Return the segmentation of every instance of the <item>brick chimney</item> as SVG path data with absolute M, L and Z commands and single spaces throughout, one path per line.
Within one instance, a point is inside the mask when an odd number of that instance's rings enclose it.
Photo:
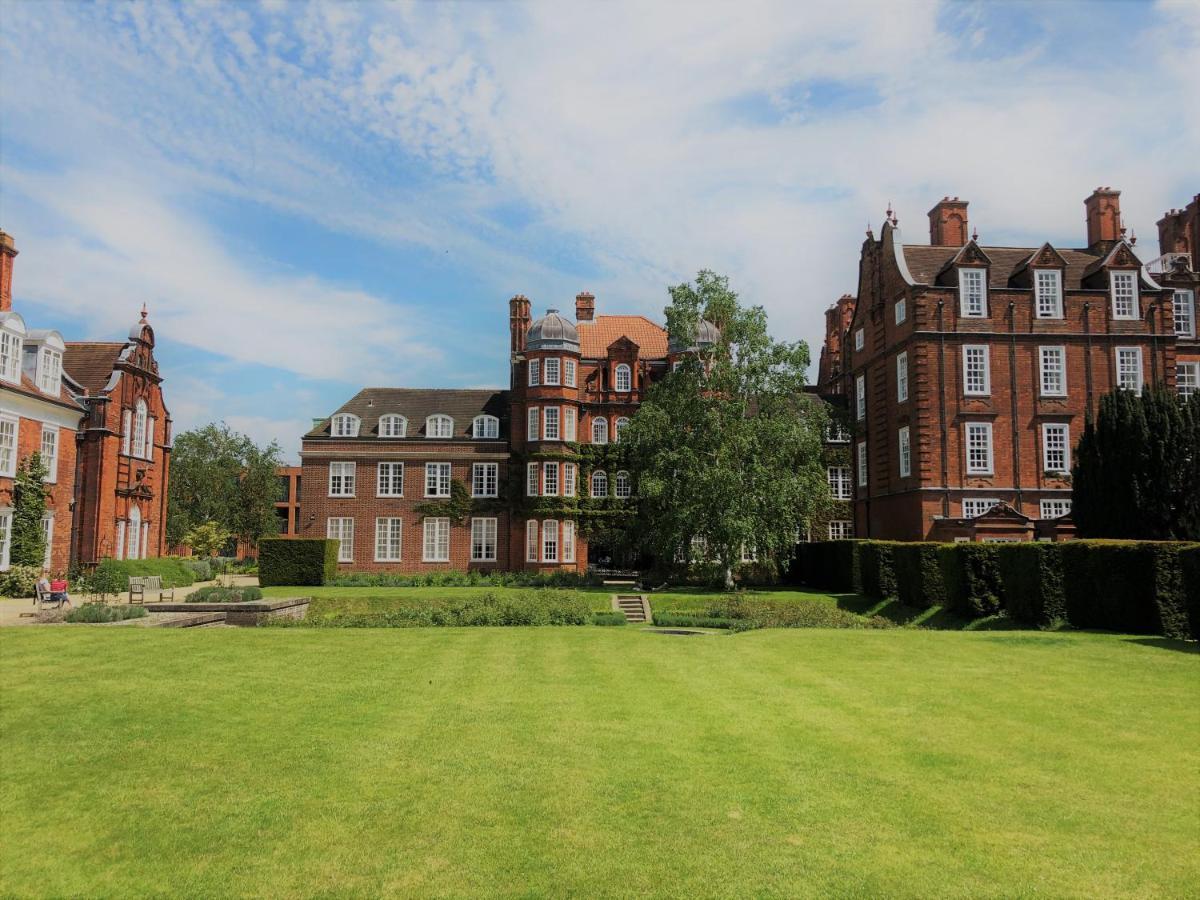
M 1170 253 L 1186 253 L 1192 255 L 1192 269 L 1197 269 L 1197 254 L 1200 250 L 1200 194 L 1197 194 L 1186 208 L 1169 210 L 1157 224 L 1159 233 L 1159 252 L 1164 255 Z
M 531 323 L 530 302 L 528 298 L 523 295 L 517 294 L 509 300 L 510 312 L 510 322 L 511 352 L 516 353 L 524 352 L 526 344 L 526 336 Z
M 592 293 L 585 291 L 576 295 L 576 313 L 575 317 L 577 321 L 592 321 L 594 317 L 595 307 L 595 298 Z
M 14 260 L 18 252 L 15 248 L 15 243 L 12 236 L 0 230 L 0 311 L 5 312 L 10 311 L 12 306 L 12 280 Z
M 1120 191 L 1107 187 L 1097 187 L 1085 201 L 1088 247 L 1104 251 L 1123 236 L 1119 201 Z
M 855 298 L 845 293 L 837 302 L 826 310 L 826 334 L 819 361 L 818 380 L 818 389 L 824 393 L 837 394 L 842 393 L 841 379 L 843 364 L 843 338 L 850 326 L 854 311 Z
M 930 244 L 934 246 L 965 246 L 968 238 L 968 219 L 967 210 L 968 202 L 946 196 L 931 209 L 928 214 L 930 226 Z

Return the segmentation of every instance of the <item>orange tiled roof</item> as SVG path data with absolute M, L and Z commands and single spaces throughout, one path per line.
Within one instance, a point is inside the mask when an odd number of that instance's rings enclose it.
M 665 328 L 640 315 L 601 315 L 590 321 L 578 322 L 577 326 L 581 347 L 581 356 L 588 358 L 605 358 L 610 344 L 622 337 L 626 337 L 639 346 L 639 357 L 644 358 L 666 358 L 668 351 L 668 337 Z

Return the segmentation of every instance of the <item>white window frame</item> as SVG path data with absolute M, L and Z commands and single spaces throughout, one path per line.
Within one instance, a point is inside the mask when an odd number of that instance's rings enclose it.
M 132 409 L 127 408 L 123 410 L 122 423 L 123 428 L 121 453 L 129 457 L 131 450 L 131 446 L 133 426 L 133 413 Z
M 1062 272 L 1057 269 L 1034 269 L 1035 317 L 1041 319 L 1059 319 L 1063 318 Z
M 622 363 L 617 365 L 614 371 L 614 388 L 616 392 L 627 393 L 632 391 L 632 371 L 629 365 Z
M 472 463 L 472 496 L 480 498 L 494 498 L 498 496 L 498 463 Z
M 540 386 L 540 359 L 530 359 L 528 362 L 528 379 L 527 384 L 531 387 Z
M 857 470 L 857 485 L 860 487 L 866 487 L 868 483 L 868 470 L 867 447 L 866 441 L 859 441 L 856 448 Z
M 356 466 L 355 462 L 337 461 L 331 461 L 329 465 L 328 486 L 328 497 L 354 498 L 356 494 Z
M 20 420 L 18 416 L 7 414 L 0 414 L 0 476 L 9 477 L 15 477 L 18 460 Z
M 454 434 L 454 420 L 450 415 L 440 413 L 431 415 L 426 420 L 426 439 L 452 439 Z
M 145 457 L 145 449 L 148 421 L 148 408 L 143 398 L 136 402 L 131 454 L 137 457 Z
M 608 419 L 602 416 L 593 417 L 591 424 L 591 431 L 592 443 L 595 445 L 604 445 L 608 444 Z
M 12 527 L 13 510 L 7 507 L 0 510 L 0 571 L 5 571 L 10 567 Z
M 470 562 L 497 562 L 498 531 L 496 518 L 471 518 L 471 541 Z
M 401 562 L 403 547 L 402 541 L 403 529 L 403 519 L 399 517 L 376 517 L 374 562 Z
M 865 343 L 865 332 L 864 328 L 857 328 L 854 333 L 854 348 L 856 352 L 860 352 L 864 349 Z
M 338 557 L 338 562 L 353 562 L 354 556 L 353 549 L 355 523 L 353 517 L 328 517 L 327 522 L 327 538 L 339 540 Z
M 540 407 L 533 406 L 528 408 L 527 413 L 527 431 L 526 440 L 531 442 L 540 440 L 540 421 L 541 411 Z
M 537 562 L 539 555 L 539 546 L 540 542 L 539 527 L 537 520 L 528 520 L 526 528 L 526 562 Z
M 852 521 L 846 520 L 831 520 L 828 524 L 828 534 L 829 540 L 847 540 L 853 538 L 853 525 Z
M 23 362 L 23 349 L 24 341 L 22 337 L 5 328 L 0 328 L 0 379 L 10 382 L 19 384 L 21 380 L 21 373 Z
M 1130 270 L 1114 270 L 1109 272 L 1112 318 L 1122 320 L 1135 320 L 1139 318 L 1139 305 L 1138 276 L 1136 271 Z
M 422 547 L 422 561 L 436 563 L 449 562 L 450 558 L 451 540 L 450 518 L 446 517 L 428 517 L 423 520 Z
M 866 417 L 866 409 L 865 375 L 858 375 L 855 380 L 856 388 L 856 420 L 861 421 Z
M 1039 353 L 1040 395 L 1050 397 L 1063 397 L 1067 395 L 1067 379 L 1066 349 L 1064 345 L 1054 345 L 1050 346 L 1039 346 Z
M 452 496 L 451 486 L 452 478 L 452 462 L 426 462 L 425 467 L 425 484 L 424 497 L 429 498 L 448 498 Z
M 622 432 L 630 425 L 630 419 L 626 417 L 618 417 L 613 423 L 613 443 L 620 443 Z
M 1185 400 L 1200 391 L 1200 362 L 1178 362 L 1176 370 L 1176 383 L 1178 392 Z
M 1039 512 L 1041 520 L 1056 519 L 1071 514 L 1072 502 L 1070 498 L 1062 499 L 1042 499 L 1039 504 Z
M 54 534 L 55 512 L 51 510 L 44 513 L 41 521 L 45 546 L 45 550 L 43 558 L 43 569 L 50 569 L 52 561 L 53 538 Z
M 850 467 L 844 466 L 827 466 L 827 479 L 833 499 L 842 500 L 848 500 L 853 499 L 852 477 Z
M 499 438 L 499 419 L 493 415 L 483 414 L 474 418 L 472 426 L 472 435 L 474 439 L 495 440 Z
M 963 392 L 964 396 L 990 396 L 991 392 L 990 371 L 990 345 L 972 344 L 962 346 L 962 366 Z M 972 387 L 972 374 L 977 374 L 981 377 L 975 380 L 982 384 Z M 982 369 L 973 369 L 973 359 L 975 363 L 982 361 Z
M 558 496 L 559 492 L 559 463 L 556 461 L 542 463 L 542 496 Z
M 1069 425 L 1065 423 L 1042 423 L 1042 447 L 1043 471 L 1056 474 L 1065 474 L 1070 472 L 1071 462 L 1070 458 L 1071 450 L 1070 444 Z M 1057 464 L 1051 456 L 1059 458 Z
M 563 440 L 567 442 L 576 442 L 578 438 L 577 431 L 577 427 L 578 417 L 576 408 L 572 406 L 563 406 L 562 411 L 563 435 Z
M 156 418 L 150 415 L 147 420 L 147 429 L 146 438 L 144 446 L 144 458 L 153 461 L 155 441 Z
M 126 521 L 123 519 L 117 522 L 117 530 L 114 551 L 116 559 L 124 559 L 126 527 Z
M 387 414 L 380 417 L 377 424 L 378 436 L 381 438 L 405 438 L 407 429 L 407 421 L 404 416 L 396 414 Z
M 563 359 L 563 380 L 564 386 L 571 387 L 576 387 L 576 360 L 569 358 Z
M 959 278 L 960 316 L 968 318 L 987 318 L 988 296 L 987 268 L 970 267 L 963 267 L 958 270 Z M 978 284 L 970 284 L 977 278 Z
M 559 532 L 557 520 L 549 519 L 542 522 L 542 529 L 541 554 L 543 563 L 559 563 Z
M 907 350 L 897 354 L 896 361 L 897 395 L 897 402 L 907 402 L 909 398 L 908 357 Z
M 540 468 L 537 462 L 529 462 L 527 465 L 527 483 L 526 496 L 539 496 L 540 490 Z
M 40 439 L 40 452 L 43 463 L 46 467 L 47 472 L 44 482 L 49 483 L 57 483 L 60 431 L 58 426 L 43 424 Z
M 963 518 L 972 519 L 984 514 L 999 504 L 1000 500 L 997 498 L 964 498 L 962 501 L 962 510 Z
M 619 470 L 614 477 L 613 490 L 613 496 L 618 499 L 629 499 L 632 495 L 632 479 L 629 472 L 624 470 Z
M 911 476 L 911 459 L 910 426 L 901 426 L 898 431 L 899 467 L 899 477 L 906 478 Z
M 607 498 L 609 494 L 608 476 L 604 470 L 597 470 L 592 472 L 589 481 L 589 492 L 591 497 L 596 498 Z M 602 491 L 597 491 L 597 486 L 598 482 L 602 487 Z
M 561 414 L 559 406 L 548 406 L 543 408 L 543 428 L 542 439 L 546 441 L 557 441 L 561 439 Z
M 404 494 L 404 462 L 387 461 L 377 463 L 377 497 L 384 498 L 402 498 Z M 397 480 L 399 484 L 399 490 L 395 491 Z
M 993 428 L 991 422 L 967 422 L 964 426 L 964 446 L 966 471 L 968 475 L 994 475 L 994 461 Z M 972 450 L 984 450 L 987 458 L 981 463 L 972 461 Z M 973 435 L 985 436 L 986 440 L 982 445 L 976 444 Z
M 360 426 L 360 421 L 358 417 L 352 414 L 346 413 L 341 413 L 333 416 L 331 422 L 331 437 L 343 438 L 346 437 L 358 437 Z
M 574 563 L 576 560 L 575 549 L 575 522 L 568 520 L 561 522 L 561 562 L 566 563 Z
M 545 359 L 543 365 L 543 383 L 548 386 L 559 386 L 561 381 L 561 360 L 558 358 L 551 357 Z
M 906 320 L 907 316 L 906 303 L 906 298 L 902 297 L 896 300 L 894 308 L 894 321 L 896 325 L 903 324 Z
M 1173 294 L 1173 328 L 1177 337 L 1183 337 L 1192 338 L 1196 337 L 1195 291 L 1184 289 L 1176 289 Z
M 1115 362 L 1115 384 L 1117 388 L 1129 390 L 1140 395 L 1144 385 L 1144 372 L 1142 348 L 1125 346 L 1114 348 Z M 1125 369 L 1125 361 L 1131 354 L 1134 360 L 1136 368 L 1134 382 L 1130 385 L 1123 376 Z
M 572 497 L 576 496 L 577 482 L 577 465 L 573 463 L 564 463 L 563 468 L 563 497 Z
M 56 395 L 61 392 L 62 353 L 50 347 L 41 347 L 38 352 L 37 373 L 37 383 L 40 390 L 45 393 Z

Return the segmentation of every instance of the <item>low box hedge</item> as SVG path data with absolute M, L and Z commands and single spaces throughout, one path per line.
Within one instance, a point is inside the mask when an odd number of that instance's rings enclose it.
M 1010 618 L 1017 622 L 1042 627 L 1066 620 L 1066 610 L 1063 588 L 1061 544 L 1048 542 L 1026 543 L 998 544 L 997 557 L 1001 589 L 1001 601 Z
M 926 608 L 946 605 L 946 594 L 939 553 L 943 544 L 928 542 L 898 543 L 893 551 L 893 564 L 898 598 L 903 604 L 917 608 Z
M 1001 608 L 1001 591 L 997 544 L 981 543 L 959 543 L 943 545 L 938 553 L 944 585 L 946 607 L 966 617 L 975 618 L 997 614 Z
M 262 538 L 259 543 L 259 581 L 261 586 L 292 585 L 323 585 L 332 580 L 337 572 L 338 541 L 330 539 L 290 538 Z
M 886 599 L 897 594 L 893 558 L 895 547 L 902 546 L 898 542 L 867 540 L 861 540 L 858 545 L 861 594 L 878 599 Z
M 1080 540 L 1067 542 L 1062 546 L 1064 592 L 1068 619 L 1074 627 L 1140 634 L 1159 634 L 1173 638 L 1185 638 L 1190 633 L 1180 552 L 1190 545 L 1174 542 Z

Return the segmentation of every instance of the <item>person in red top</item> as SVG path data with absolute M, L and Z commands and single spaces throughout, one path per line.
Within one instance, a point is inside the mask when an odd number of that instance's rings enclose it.
M 56 580 L 51 580 L 49 585 L 52 601 L 60 601 L 65 605 L 70 606 L 71 602 L 68 595 L 68 582 L 64 579 L 58 579 Z

